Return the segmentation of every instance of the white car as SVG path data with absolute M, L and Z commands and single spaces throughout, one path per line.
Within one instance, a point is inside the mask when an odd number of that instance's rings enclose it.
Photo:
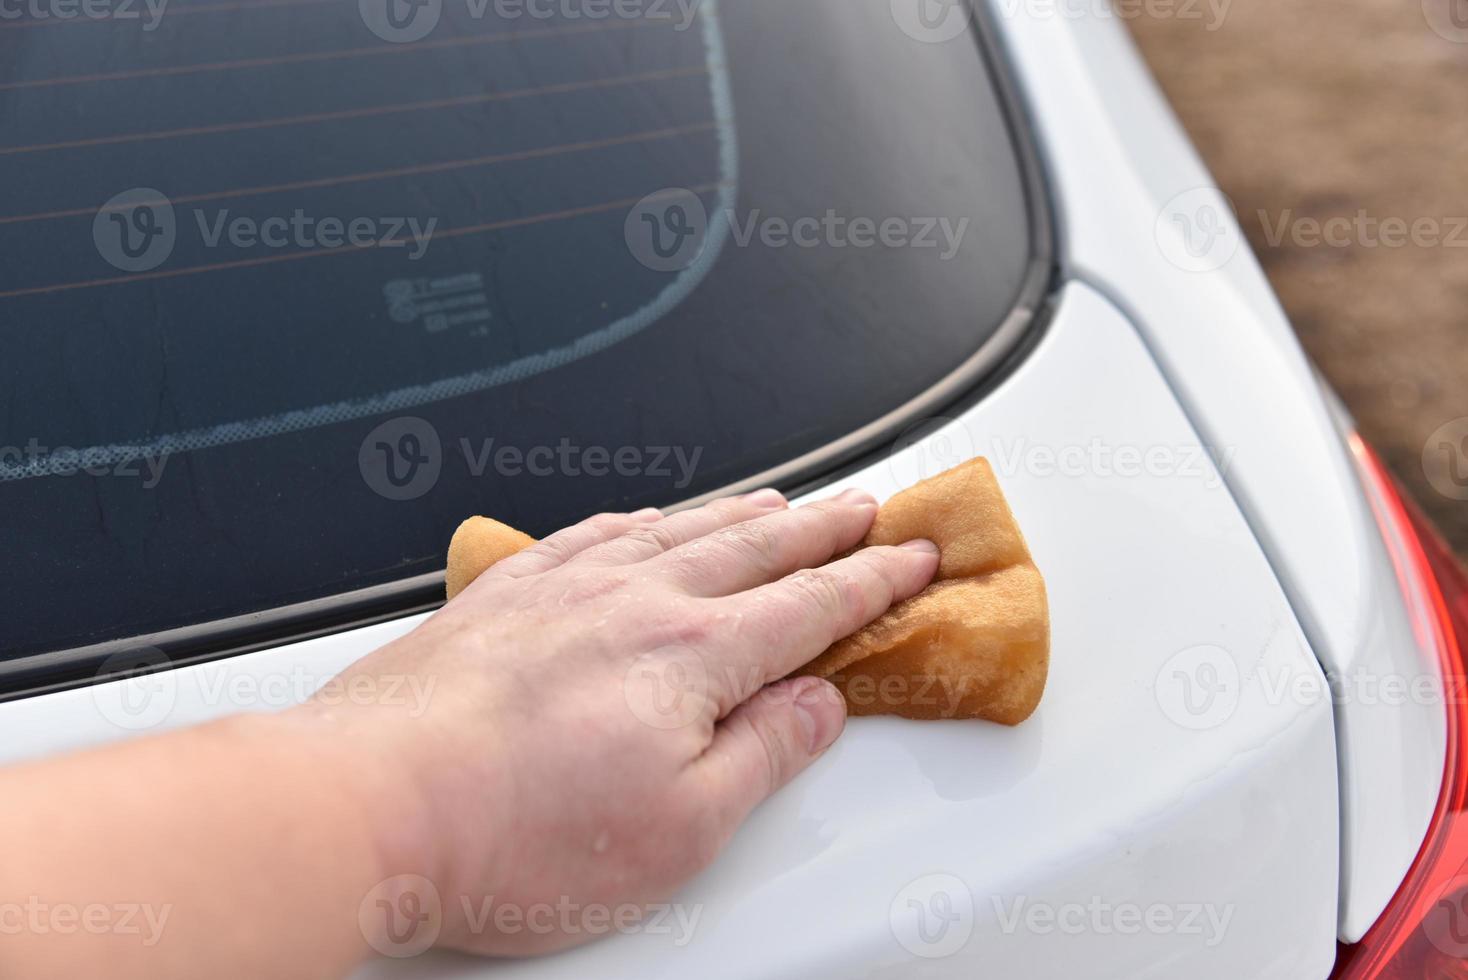
M 858 485 L 883 497 L 974 454 L 990 458 L 1048 583 L 1054 635 L 1049 685 L 1037 714 L 1021 726 L 856 718 L 834 750 L 756 813 L 717 863 L 676 897 L 667 919 L 543 960 L 491 963 L 435 953 L 372 963 L 362 977 L 1154 977 L 1281 978 L 1458 976 L 1468 958 L 1463 862 L 1465 580 L 1315 376 L 1235 222 L 1109 7 L 1002 0 L 718 0 L 610 4 L 365 0 L 359 5 L 222 4 L 0 32 L 0 245 L 1 539 L 12 559 L 0 575 L 0 762 L 300 701 L 336 671 L 429 616 L 442 590 L 443 547 L 459 518 L 485 512 L 539 534 L 597 510 L 677 505 L 767 484 L 811 497 Z

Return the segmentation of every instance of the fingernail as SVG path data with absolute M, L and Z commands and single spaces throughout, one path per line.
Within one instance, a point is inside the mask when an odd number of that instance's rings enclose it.
M 794 703 L 806 741 L 808 752 L 814 754 L 823 750 L 833 743 L 844 727 L 845 705 L 838 691 L 828 682 L 818 678 L 807 678 L 797 683 L 794 693 Z
M 650 507 L 642 509 L 631 514 L 631 518 L 638 521 L 650 521 L 659 519 L 663 516 L 661 511 L 657 508 Z
M 932 554 L 937 554 L 939 550 L 935 543 L 926 539 L 916 539 L 899 546 L 904 549 Z
M 768 507 L 773 507 L 782 505 L 786 502 L 784 497 L 779 491 L 772 488 L 764 488 L 744 495 L 744 499 L 757 506 Z
M 875 499 L 869 492 L 855 488 L 851 488 L 838 495 L 835 499 L 842 502 L 853 504 L 877 504 Z

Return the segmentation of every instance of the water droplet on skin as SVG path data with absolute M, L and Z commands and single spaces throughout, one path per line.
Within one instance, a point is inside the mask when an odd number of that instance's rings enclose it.
M 610 841 L 609 831 L 603 830 L 597 836 L 593 843 L 593 851 L 598 854 L 604 853 L 608 849 Z

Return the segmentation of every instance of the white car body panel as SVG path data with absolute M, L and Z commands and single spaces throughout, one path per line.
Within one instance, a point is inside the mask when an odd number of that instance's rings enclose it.
M 990 456 L 1048 582 L 1054 619 L 1050 685 L 1036 717 L 1015 729 L 979 722 L 917 723 L 887 718 L 855 719 L 831 753 L 755 813 L 725 854 L 675 900 L 698 921 L 690 938 L 648 933 L 618 936 L 548 959 L 493 964 L 445 954 L 371 964 L 363 977 L 923 977 L 928 976 L 1318 978 L 1328 975 L 1335 953 L 1339 797 L 1329 699 L 1295 696 L 1296 680 L 1321 685 L 1322 673 L 1265 556 L 1134 329 L 1114 306 L 1086 285 L 1065 286 L 1047 333 L 1033 354 L 997 390 L 926 441 L 840 481 L 888 496 L 957 453 Z M 413 624 L 404 620 L 200 666 L 0 705 L 3 761 L 291 700 L 300 678 L 320 680 Z M 1130 466 L 1048 466 L 1038 447 L 1070 460 L 1069 446 L 1162 450 L 1176 465 L 1166 472 L 1133 472 Z M 1240 681 L 1197 699 L 1198 649 L 1216 666 L 1236 663 Z
M 1336 709 L 1343 792 L 1343 846 L 1340 938 L 1358 940 L 1389 901 L 1421 845 L 1440 791 L 1445 753 L 1445 711 L 1440 699 L 1382 696 L 1383 687 L 1439 678 L 1437 660 L 1417 642 L 1392 565 L 1354 468 L 1297 340 L 1230 211 L 1135 50 L 1123 21 L 1090 5 L 993 1 L 996 25 L 1013 63 L 1047 169 L 1058 220 L 1063 275 L 1092 285 L 1126 312 L 1167 377 L 1194 428 L 1223 464 L 1225 478 L 1271 561 L 1321 662 L 1342 691 Z M 1191 252 L 1181 230 L 1207 220 L 1209 208 L 1218 220 L 1213 240 L 1195 237 Z

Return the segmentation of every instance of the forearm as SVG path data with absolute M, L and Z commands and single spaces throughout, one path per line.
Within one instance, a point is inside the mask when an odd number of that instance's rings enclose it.
M 387 786 L 388 772 L 373 773 L 371 754 L 353 748 L 317 715 L 298 711 L 276 716 L 242 716 L 209 725 L 0 771 L 0 976 L 153 978 L 215 976 L 325 977 L 343 974 L 370 952 L 358 923 L 358 907 L 378 882 L 405 869 L 390 867 L 402 850 L 384 834 L 411 834 L 403 786 Z
M 343 974 L 374 950 L 409 956 L 431 943 L 494 956 L 542 954 L 635 925 L 648 904 L 661 902 L 704 868 L 754 806 L 817 759 L 843 729 L 846 705 L 828 681 L 787 675 L 932 580 L 940 559 L 932 544 L 868 548 L 838 558 L 867 536 L 878 506 L 858 491 L 793 510 L 768 489 L 651 521 L 646 513 L 598 515 L 502 561 L 409 634 L 357 662 L 311 702 L 279 715 L 242 718 L 0 772 L 0 978 L 330 977 Z

